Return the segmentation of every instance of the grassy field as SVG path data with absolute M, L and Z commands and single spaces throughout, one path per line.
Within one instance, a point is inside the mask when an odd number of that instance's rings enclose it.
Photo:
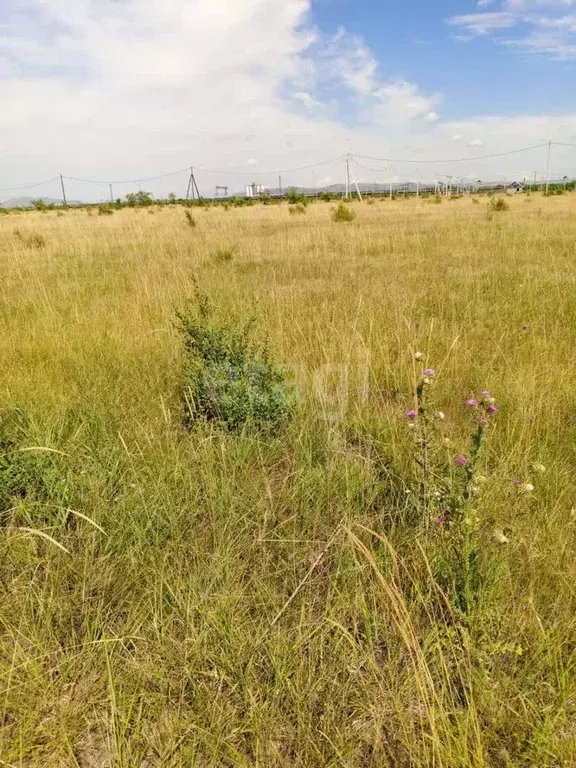
M 109 217 L 78 211 L 0 215 L 0 588 L 0 765 L 32 768 L 275 767 L 504 768 L 576 765 L 576 496 L 576 196 L 521 196 L 506 211 L 488 212 L 487 200 L 354 202 L 355 221 L 334 223 L 329 203 L 310 204 L 305 214 L 289 215 L 288 206 L 193 210 L 196 226 L 190 227 L 181 207 L 122 210 Z M 186 432 L 180 414 L 181 339 L 174 325 L 175 314 L 194 293 L 195 283 L 234 323 L 256 318 L 255 333 L 292 372 L 301 400 L 295 419 L 278 435 L 229 434 L 208 424 Z M 475 498 L 482 577 L 474 609 L 459 617 L 437 572 L 447 533 L 414 522 L 415 441 L 404 414 L 414 406 L 416 386 L 424 365 L 437 369 L 430 396 L 447 417 L 441 428 L 449 467 L 466 449 L 473 426 L 465 401 L 486 387 L 500 404 L 480 462 L 484 482 Z M 514 479 L 536 486 L 524 493 Z

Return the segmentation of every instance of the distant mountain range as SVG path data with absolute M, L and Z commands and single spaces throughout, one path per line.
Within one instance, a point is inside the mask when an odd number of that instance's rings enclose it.
M 366 183 L 359 182 L 357 186 L 361 193 L 389 194 L 391 189 L 393 193 L 397 194 L 405 191 L 413 194 L 417 192 L 418 186 L 416 182 Z M 316 188 L 293 185 L 285 187 L 281 190 L 277 188 L 267 188 L 266 192 L 273 197 L 278 197 L 282 195 L 286 195 L 289 189 L 293 188 L 299 193 L 311 197 L 325 193 L 336 195 L 345 195 L 345 186 L 342 182 L 337 184 Z M 35 198 L 31 197 L 16 197 L 0 202 L 0 208 L 32 208 L 34 200 L 41 200 L 47 205 L 62 206 L 62 200 L 48 197 Z M 481 189 L 486 190 L 493 188 L 501 188 L 509 185 L 509 182 L 481 182 L 471 183 L 469 179 L 464 184 L 464 188 L 472 191 Z M 68 200 L 68 206 L 96 205 L 99 203 L 74 200 Z M 430 191 L 435 189 L 435 184 L 422 182 L 419 186 L 421 191 Z M 356 195 L 356 184 L 352 182 L 350 193 Z M 245 197 L 244 193 L 238 192 L 228 196 Z M 204 193 L 204 199 L 215 199 Z M 454 182 L 453 186 L 455 190 L 458 185 Z
M 44 204 L 49 205 L 61 206 L 63 200 L 46 197 L 16 197 L 0 202 L 0 208 L 28 208 L 33 207 L 33 202 L 36 200 L 41 200 Z M 68 205 L 82 205 L 82 201 L 73 200 L 68 201 Z

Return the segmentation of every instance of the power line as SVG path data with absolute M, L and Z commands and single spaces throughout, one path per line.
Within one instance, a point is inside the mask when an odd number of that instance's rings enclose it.
M 198 166 L 196 169 L 205 173 L 224 175 L 247 176 L 263 176 L 292 173 L 305 170 L 309 170 L 318 167 L 346 159 L 349 155 L 342 155 L 336 158 L 333 158 L 315 163 L 294 168 L 268 171 L 254 171 L 250 168 L 243 171 L 217 170 Z
M 526 152 L 536 149 L 548 146 L 549 142 L 519 149 L 473 157 L 469 157 L 452 159 L 434 159 L 428 160 L 420 158 L 418 159 L 405 159 L 389 158 L 385 157 L 381 158 L 369 156 L 356 155 L 354 156 L 363 159 L 389 163 L 393 162 L 402 164 L 407 163 L 434 163 L 447 164 L 461 162 L 475 161 L 499 157 Z
M 0 192 L 16 191 L 24 189 L 28 189 L 44 185 L 49 183 L 54 182 L 59 180 L 59 175 L 50 179 L 25 185 L 9 187 L 5 188 L 0 188 Z
M 401 164 L 446 164 L 478 161 L 523 153 L 550 146 L 569 147 L 576 147 L 576 144 L 565 142 L 546 142 L 527 147 L 496 153 L 469 157 L 446 159 L 399 159 L 387 157 L 379 157 L 350 154 L 288 169 L 268 171 L 258 171 L 248 168 L 241 171 L 226 169 L 219 170 L 197 166 L 197 170 L 207 174 L 227 175 L 243 177 L 250 176 L 265 176 L 294 173 L 312 169 L 341 161 L 347 158 L 351 159 L 358 166 L 371 173 L 380 173 L 389 170 L 394 163 Z M 79 177 L 63 176 L 63 179 L 82 183 L 107 185 L 116 184 L 136 184 L 163 179 L 189 172 L 189 166 L 178 170 L 152 176 L 135 179 L 111 180 L 88 179 Z M 0 188 L 0 192 L 9 192 L 30 189 L 59 181 L 61 176 L 56 176 L 49 179 L 28 184 Z M 385 168 L 370 168 L 362 164 L 358 159 L 389 163 Z
M 290 169 L 266 171 L 254 171 L 249 168 L 243 171 L 219 170 L 196 166 L 196 169 L 205 173 L 223 175 L 250 176 L 262 176 L 283 173 L 292 173 L 317 167 L 341 160 L 346 156 L 340 156 L 340 157 Z M 155 176 L 137 179 L 123 180 L 106 180 L 88 179 L 77 177 L 67 176 L 63 177 L 68 180 L 84 183 L 105 184 L 134 184 L 163 179 L 183 173 L 189 173 L 190 167 Z
M 376 169 L 370 168 L 364 165 L 357 160 L 355 156 L 351 156 L 352 161 L 358 166 L 364 170 L 368 171 L 371 173 L 379 173 L 384 172 L 392 168 L 391 164 L 383 168 Z
M 183 173 L 188 173 L 190 169 L 189 167 L 179 170 L 155 176 L 138 179 L 124 180 L 105 180 L 85 179 L 76 177 L 66 176 L 63 178 L 70 180 L 85 183 L 103 184 L 107 185 L 114 184 L 134 184 L 163 179 Z

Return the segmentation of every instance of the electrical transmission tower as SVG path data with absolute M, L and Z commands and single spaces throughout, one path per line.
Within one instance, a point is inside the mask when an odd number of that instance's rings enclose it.
M 190 169 L 190 175 L 186 195 L 186 200 L 191 199 L 199 199 L 201 198 L 195 178 L 194 171 L 192 167 Z

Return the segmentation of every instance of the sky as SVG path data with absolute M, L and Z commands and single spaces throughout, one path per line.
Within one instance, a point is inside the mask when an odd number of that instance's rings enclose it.
M 351 173 L 355 182 L 432 181 L 451 175 L 468 179 L 516 179 L 546 175 L 549 141 L 553 142 L 549 169 L 553 178 L 576 174 L 576 0 L 180 0 L 2 0 L 0 7 L 0 200 L 20 195 L 58 195 L 57 174 L 64 174 L 69 199 L 104 199 L 112 181 L 115 198 L 140 188 L 158 195 L 185 193 L 188 167 L 192 165 L 202 194 L 211 194 L 218 183 L 236 192 L 252 181 L 275 188 L 279 172 L 284 184 L 321 185 L 343 181 L 345 157 L 352 154 Z M 42 186 L 18 189 L 46 179 Z M 141 180 L 174 172 L 166 178 Z

